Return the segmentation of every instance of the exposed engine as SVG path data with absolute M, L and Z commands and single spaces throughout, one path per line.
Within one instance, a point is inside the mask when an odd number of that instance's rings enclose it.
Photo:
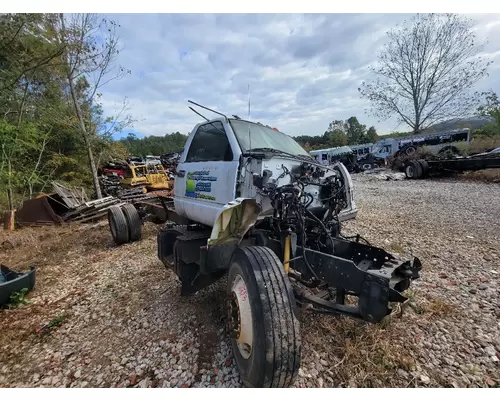
M 418 258 L 412 262 L 402 262 L 382 249 L 372 246 L 359 235 L 348 237 L 342 235 L 340 214 L 344 209 L 354 210 L 352 199 L 348 198 L 350 191 L 346 190 L 346 179 L 350 179 L 340 164 L 328 169 L 305 161 L 290 168 L 281 164 L 282 173 L 273 180 L 271 171 L 262 174 L 262 179 L 254 174 L 254 183 L 262 199 L 260 204 L 268 202 L 272 213 L 256 223 L 251 235 L 257 238 L 257 243 L 266 246 L 274 246 L 278 252 L 285 247 L 285 241 L 287 237 L 291 238 L 290 246 L 289 277 L 309 288 L 326 289 L 327 297 L 320 297 L 296 293 L 298 299 L 303 298 L 325 312 L 339 312 L 361 317 L 366 320 L 379 320 L 391 310 L 387 303 L 391 301 L 400 302 L 406 300 L 400 293 L 408 288 L 411 280 L 418 278 L 418 272 L 421 266 Z M 360 296 L 361 302 L 356 309 L 343 308 L 345 294 Z M 375 293 L 380 290 L 385 294 L 375 302 L 370 300 L 369 292 Z M 344 288 L 335 290 L 332 298 L 332 291 L 337 285 Z M 363 283 L 367 279 L 373 279 L 373 283 Z M 279 184 L 287 179 L 287 183 Z
M 265 170 L 261 179 L 254 175 L 254 185 L 257 186 L 259 195 L 269 199 L 273 211 L 272 215 L 256 224 L 255 228 L 260 231 L 265 231 L 268 237 L 279 240 L 285 235 L 291 235 L 297 239 L 296 245 L 302 248 L 308 248 L 328 254 L 334 254 L 334 243 L 332 238 L 341 236 L 341 224 L 338 217 L 340 211 L 347 207 L 345 182 L 339 168 L 335 166 L 331 169 L 304 162 L 290 169 L 282 164 L 282 173 L 273 180 L 271 171 Z M 320 280 L 305 255 L 304 262 L 315 281 L 319 284 Z M 289 177 L 289 183 L 279 186 L 279 181 L 285 177 Z

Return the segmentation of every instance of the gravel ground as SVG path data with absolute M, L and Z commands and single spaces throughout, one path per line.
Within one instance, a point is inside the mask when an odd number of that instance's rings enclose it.
M 1 264 L 25 269 L 31 263 L 39 265 L 36 288 L 28 297 L 29 303 L 14 310 L 0 310 L 0 387 L 240 387 L 241 382 L 233 360 L 230 344 L 223 331 L 221 294 L 225 284 L 224 280 L 192 297 L 180 298 L 178 282 L 173 273 L 163 267 L 156 256 L 156 225 L 146 224 L 142 241 L 118 247 L 113 245 L 106 222 L 90 227 L 27 229 L 9 234 L 0 233 Z M 303 313 L 302 318 L 302 365 L 295 387 L 437 387 L 498 387 L 500 383 L 500 186 L 467 182 L 425 181 L 380 181 L 375 176 L 353 175 L 359 212 L 357 220 L 345 224 L 346 233 L 359 233 L 371 242 L 392 252 L 418 256 L 423 262 L 422 279 L 414 283 L 409 293 L 410 304 L 377 326 L 349 319 Z M 60 324 L 35 335 L 35 328 L 52 321 Z

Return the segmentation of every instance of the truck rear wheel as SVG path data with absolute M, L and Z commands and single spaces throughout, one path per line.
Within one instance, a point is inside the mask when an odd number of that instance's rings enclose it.
M 410 161 L 409 161 L 405 167 L 405 174 L 408 179 L 420 179 L 422 176 L 423 172 L 422 167 L 418 161 L 412 160 Z
M 121 208 L 126 219 L 129 231 L 129 241 L 137 241 L 141 239 L 141 219 L 139 214 L 136 208 L 130 203 L 125 203 Z
M 427 161 L 423 159 L 421 159 L 418 161 L 421 166 L 422 170 L 422 178 L 424 178 L 428 176 L 429 170 L 429 165 Z
M 122 210 L 119 206 L 111 206 L 108 210 L 108 221 L 113 239 L 117 245 L 121 245 L 127 243 L 129 240 L 129 233 L 127 221 L 124 214 Z
M 296 306 L 294 294 L 283 266 L 274 252 L 267 247 L 257 246 L 251 246 L 235 250 L 230 263 L 227 289 L 229 296 L 229 324 L 232 335 L 233 353 L 244 385 L 248 387 L 289 387 L 294 382 L 300 366 L 301 356 L 301 344 L 299 324 L 296 314 Z

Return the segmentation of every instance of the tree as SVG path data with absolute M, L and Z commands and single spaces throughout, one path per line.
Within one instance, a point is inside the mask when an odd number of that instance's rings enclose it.
M 338 130 L 331 132 L 329 132 L 329 145 L 332 147 L 339 147 L 344 146 L 348 144 L 348 140 L 346 135 L 342 132 Z
M 378 55 L 378 63 L 370 68 L 377 78 L 371 83 L 363 83 L 359 90 L 362 97 L 368 99 L 372 105 L 372 113 L 381 119 L 387 119 L 395 115 L 399 122 L 409 125 L 414 133 L 418 133 L 430 125 L 444 120 L 462 116 L 467 113 L 475 106 L 478 97 L 469 92 L 476 82 L 486 75 L 489 62 L 479 55 L 483 48 L 483 44 L 478 44 L 470 20 L 455 14 L 433 14 L 419 15 L 388 32 L 389 42 Z
M 492 121 L 484 126 L 479 130 L 481 134 L 488 136 L 499 135 L 500 133 L 500 100 L 497 95 L 494 91 L 490 90 L 490 91 L 481 93 L 484 98 L 484 103 L 479 106 L 477 110 L 477 114 L 481 116 L 486 116 L 491 117 Z
M 346 133 L 348 141 L 348 144 L 352 144 L 351 145 L 364 143 L 366 132 L 366 125 L 360 124 L 356 117 L 352 116 L 345 122 L 346 128 Z
M 114 159 L 126 158 L 127 152 L 123 142 L 112 140 L 114 134 L 131 124 L 126 101 L 119 105 L 113 117 L 104 114 L 99 89 L 102 85 L 127 73 L 121 68 L 114 72 L 112 67 L 114 58 L 109 55 L 115 25 L 107 21 L 100 22 L 98 18 L 89 15 L 68 17 L 61 21 L 59 14 L 0 14 L 0 210 L 16 208 L 24 200 L 44 191 L 54 179 L 71 186 L 82 186 L 86 188 L 93 186 L 92 174 L 89 165 Z M 73 81 L 68 80 L 68 66 L 73 66 Z M 77 118 L 75 103 L 79 106 L 81 118 Z M 83 119 L 85 131 L 83 135 L 80 123 Z M 89 151 L 94 158 L 93 163 L 89 163 Z M 95 26 L 95 30 L 86 30 L 90 26 Z
M 97 199 L 102 198 L 97 169 L 92 148 L 96 128 L 98 124 L 92 120 L 96 111 L 95 99 L 101 96 L 97 91 L 104 85 L 112 80 L 120 78 L 131 71 L 126 71 L 121 67 L 114 71 L 114 64 L 118 51 L 118 37 L 116 33 L 117 24 L 113 21 L 99 20 L 98 16 L 93 14 L 74 14 L 68 17 L 63 14 L 59 14 L 59 21 L 54 20 L 53 27 L 57 34 L 57 38 L 64 48 L 64 72 L 69 85 L 69 90 L 81 133 L 87 150 L 89 164 L 94 188 Z
M 11 94 L 16 87 L 29 82 L 36 87 L 40 82 L 35 78 L 40 71 L 62 54 L 62 47 L 54 46 L 48 39 L 44 28 L 47 18 L 45 14 L 1 14 L 0 19 L 0 95 Z M 6 95 L 0 105 L 5 106 L 7 100 L 12 99 Z
M 344 121 L 340 120 L 333 120 L 329 125 L 327 130 L 324 135 L 327 139 L 328 143 L 331 147 L 338 147 L 343 146 L 348 144 L 348 138 L 346 134 L 347 129 L 347 125 Z
M 346 134 L 346 128 L 347 130 L 346 124 L 344 121 L 340 120 L 335 120 L 331 122 L 328 127 L 327 132 L 331 132 L 338 131 L 343 133 Z
M 150 136 L 140 139 L 133 134 L 129 134 L 126 138 L 120 140 L 120 141 L 132 156 L 144 157 L 148 155 L 154 155 L 158 156 L 171 153 L 181 152 L 184 148 L 188 136 L 177 132 L 175 133 L 167 134 L 163 136 Z
M 54 64 L 62 53 L 61 48 L 52 44 L 49 40 L 44 26 L 47 19 L 45 14 L 2 14 L 0 18 L 0 166 L 0 188 L 6 191 L 8 206 L 11 210 L 16 205 L 15 194 L 27 190 L 31 198 L 35 184 L 41 181 L 43 162 L 47 155 L 46 146 L 50 138 L 53 127 L 44 115 L 40 115 L 40 110 L 46 110 L 52 99 L 46 96 L 51 89 L 55 79 L 48 72 L 54 70 Z
M 500 101 L 497 94 L 491 90 L 490 91 L 482 93 L 484 97 L 484 103 L 479 106 L 477 111 L 478 115 L 491 117 L 495 122 L 497 124 L 500 126 Z
M 374 126 L 371 126 L 368 130 L 365 137 L 366 138 L 366 142 L 364 143 L 374 143 L 379 140 L 379 137 Z

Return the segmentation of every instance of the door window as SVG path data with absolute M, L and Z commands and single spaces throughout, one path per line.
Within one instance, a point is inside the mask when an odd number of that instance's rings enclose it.
M 201 125 L 198 129 L 192 141 L 187 155 L 186 162 L 226 161 L 233 161 L 233 155 L 232 150 L 223 126 L 221 122 L 217 121 L 207 124 Z

